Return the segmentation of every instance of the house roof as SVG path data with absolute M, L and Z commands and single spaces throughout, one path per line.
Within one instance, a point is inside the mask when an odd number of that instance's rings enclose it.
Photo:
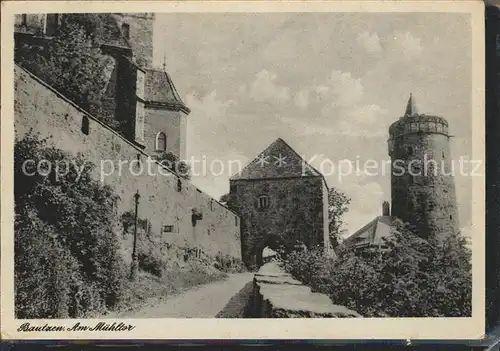
M 388 216 L 378 216 L 370 222 L 353 234 L 347 238 L 343 241 L 343 245 L 354 248 L 360 247 L 371 246 L 379 246 L 383 244 L 383 238 L 387 238 L 391 235 L 392 221 L 392 217 Z
M 232 180 L 244 180 L 270 178 L 282 178 L 316 176 L 324 179 L 322 174 L 306 162 L 300 155 L 296 153 L 294 149 L 282 139 L 278 138 L 263 151 L 239 173 L 229 178 Z
M 157 104 L 179 109 L 187 113 L 190 112 L 189 108 L 185 105 L 177 91 L 170 76 L 167 72 L 153 69 L 147 69 L 145 79 L 145 98 L 148 103 Z

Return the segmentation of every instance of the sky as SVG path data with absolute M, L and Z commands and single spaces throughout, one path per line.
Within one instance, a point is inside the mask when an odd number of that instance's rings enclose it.
M 194 167 L 193 183 L 216 199 L 229 190 L 229 176 L 238 169 L 229 160 L 237 160 L 244 166 L 280 136 L 325 176 L 328 186 L 338 188 L 351 198 L 350 210 L 345 216 L 347 234 L 351 234 L 381 213 L 383 200 L 390 200 L 390 174 L 380 168 L 375 176 L 362 171 L 343 176 L 338 169 L 343 159 L 363 165 L 368 159 L 380 163 L 389 160 L 387 142 L 389 125 L 403 115 L 410 92 L 414 96 L 419 112 L 444 116 L 450 124 L 451 150 L 453 159 L 471 156 L 471 42 L 469 14 L 430 13 L 184 13 L 182 14 L 157 14 L 154 31 L 154 65 L 161 68 L 164 63 L 186 105 L 190 108 L 187 136 L 188 159 L 193 156 L 215 170 L 215 175 L 204 171 L 200 163 Z M 461 226 L 466 235 L 470 232 L 472 187 L 470 176 L 457 175 L 455 179 Z

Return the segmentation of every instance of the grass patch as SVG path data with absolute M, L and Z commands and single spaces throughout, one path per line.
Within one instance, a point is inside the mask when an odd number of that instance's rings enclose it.
M 208 267 L 196 262 L 190 262 L 184 267 L 174 267 L 164 270 L 161 277 L 156 276 L 150 273 L 140 270 L 135 281 L 127 281 L 123 289 L 124 293 L 120 300 L 120 303 L 112 314 L 120 314 L 124 312 L 135 311 L 148 304 L 151 299 L 159 298 L 164 299 L 178 294 L 193 287 L 210 283 L 226 279 L 229 275 L 212 267 Z

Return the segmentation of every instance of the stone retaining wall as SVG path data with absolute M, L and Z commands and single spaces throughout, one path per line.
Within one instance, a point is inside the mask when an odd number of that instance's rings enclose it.
M 253 294 L 249 308 L 250 313 L 249 318 L 342 318 L 363 317 L 356 312 L 351 310 L 343 306 L 333 304 L 328 296 L 320 293 L 312 292 L 310 288 L 301 283 L 282 271 L 275 262 L 270 262 L 262 266 L 260 270 L 255 275 L 253 285 Z

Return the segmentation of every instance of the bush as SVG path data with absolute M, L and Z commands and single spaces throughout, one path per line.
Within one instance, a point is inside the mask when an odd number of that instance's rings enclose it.
M 215 258 L 214 266 L 219 270 L 226 273 L 241 273 L 246 271 L 245 265 L 243 263 L 240 259 L 237 259 L 227 254 L 218 253 Z
M 110 187 L 102 185 L 92 178 L 93 165 L 86 163 L 82 157 L 74 157 L 48 145 L 47 141 L 29 133 L 25 138 L 15 143 L 14 172 L 15 214 L 15 281 L 16 317 L 21 318 L 51 318 L 80 317 L 90 313 L 112 307 L 117 303 L 121 289 L 123 267 L 118 252 L 119 243 L 112 229 L 115 215 L 114 210 L 117 199 Z M 45 176 L 36 171 L 36 166 L 42 160 L 51 167 Z M 58 173 L 55 165 L 59 165 L 61 168 Z
M 362 256 L 344 248 L 338 252 L 338 258 L 334 261 L 315 251 L 289 254 L 282 264 L 286 271 L 305 284 L 310 285 L 313 290 L 328 294 L 334 303 L 348 307 L 367 317 L 462 317 L 471 315 L 472 295 L 471 253 L 466 244 L 466 240 L 459 235 L 447 238 L 444 242 L 429 242 L 418 237 L 400 222 L 396 221 L 391 238 L 387 240 L 388 251 L 364 252 Z

